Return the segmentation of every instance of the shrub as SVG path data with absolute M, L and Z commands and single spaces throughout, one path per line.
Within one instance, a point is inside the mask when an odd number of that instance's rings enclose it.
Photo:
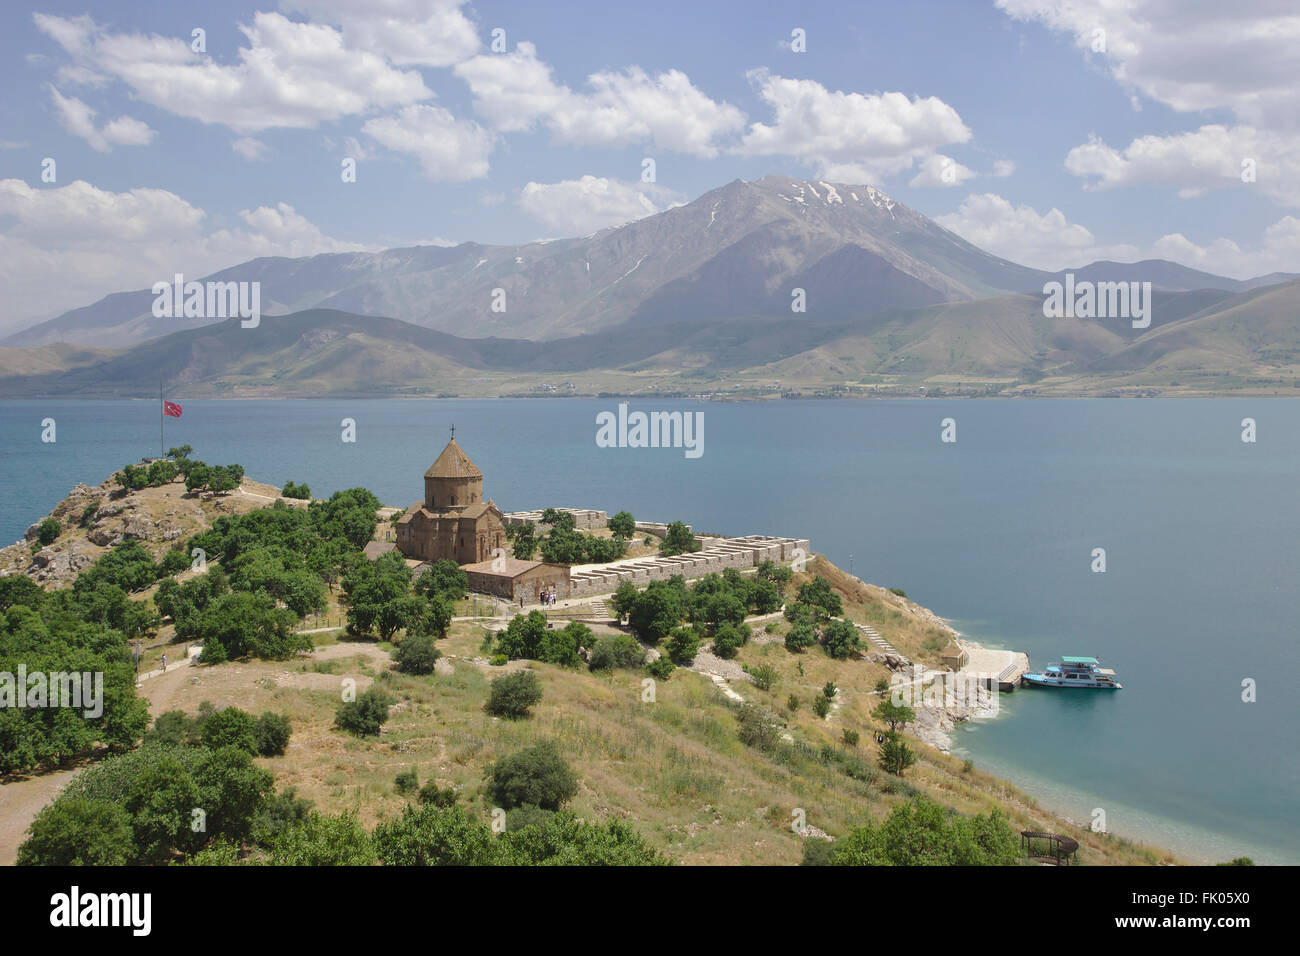
M 749 673 L 756 687 L 764 691 L 769 691 L 778 682 L 779 676 L 776 670 L 771 666 L 766 664 L 762 664 L 750 670 Z
M 408 633 L 397 647 L 395 657 L 398 670 L 408 674 L 423 675 L 435 672 L 437 660 L 442 656 L 436 645 L 435 638 L 427 634 L 414 634 Z
M 419 801 L 423 804 L 431 804 L 440 808 L 448 808 L 456 804 L 457 796 L 456 790 L 452 787 L 440 788 L 435 781 L 431 781 L 419 790 Z
M 780 726 L 775 716 L 760 706 L 746 702 L 740 706 L 738 715 L 739 727 L 738 734 L 742 744 L 766 751 L 773 749 L 778 744 L 780 733 Z
M 547 629 L 542 636 L 537 649 L 537 659 L 543 662 L 568 667 L 579 667 L 582 661 L 579 651 L 582 646 L 589 646 L 593 636 L 589 627 L 578 621 L 572 621 L 560 630 Z
M 528 804 L 548 810 L 557 810 L 577 793 L 578 779 L 551 741 L 545 741 L 502 759 L 490 766 L 487 773 L 492 794 L 498 805 L 508 810 Z
M 164 712 L 156 718 L 153 725 L 143 738 L 145 743 L 155 743 L 165 746 L 186 747 L 199 746 L 201 736 L 201 721 L 186 714 L 179 710 Z
M 405 795 L 419 790 L 418 776 L 415 769 L 398 773 L 394 779 L 394 785 L 397 793 Z
M 373 864 L 377 858 L 371 839 L 359 822 L 355 810 L 328 817 L 312 810 L 304 819 L 287 827 L 270 843 L 268 861 L 277 866 L 364 866 Z
M 688 666 L 692 664 L 699 650 L 699 637 L 692 627 L 677 627 L 671 631 L 666 649 L 668 656 L 673 663 L 679 666 Z
M 799 866 L 832 866 L 834 844 L 827 840 L 814 837 L 810 837 L 805 840 L 803 848 L 803 855 Z
M 492 715 L 512 719 L 520 719 L 528 716 L 531 708 L 542 699 L 542 689 L 540 681 L 536 673 L 526 670 L 510 672 L 492 681 L 488 700 L 485 705 L 487 712 Z
M 745 642 L 745 636 L 741 630 L 731 623 L 726 623 L 719 628 L 713 642 L 712 651 L 716 656 L 725 659 L 730 659 L 735 657 L 739 649 Z
M 310 815 L 314 806 L 311 800 L 297 797 L 295 788 L 290 787 L 283 791 L 268 797 L 255 818 L 252 829 L 253 838 L 258 844 L 267 845 L 271 843 L 288 828 L 303 823 Z
M 263 757 L 278 756 L 284 754 L 291 736 L 291 725 L 288 716 L 266 711 L 258 718 L 255 729 L 257 748 L 256 752 Z
M 224 746 L 234 746 L 247 753 L 253 754 L 258 752 L 257 720 L 250 714 L 234 707 L 228 707 L 209 715 L 203 720 L 200 731 L 202 745 L 214 750 Z
M 812 646 L 816 641 L 816 636 L 813 627 L 806 623 L 797 623 L 790 628 L 786 635 L 784 643 L 786 649 L 793 653 L 800 653 L 808 647 Z
M 372 687 L 358 697 L 356 701 L 344 702 L 336 713 L 335 726 L 344 731 L 361 737 L 377 735 L 387 718 L 392 701 L 376 688 Z
M 509 661 L 505 654 L 497 653 L 489 661 L 490 666 L 505 666 Z
M 288 481 L 284 485 L 281 493 L 282 497 L 301 500 L 311 498 L 310 488 L 306 483 L 299 485 L 292 481 Z
M 837 688 L 833 681 L 827 681 L 822 690 L 823 696 L 829 699 L 833 699 L 837 692 Z
M 845 745 L 852 747 L 857 747 L 860 737 L 859 732 L 845 727 L 842 731 L 842 739 Z
M 797 695 L 791 694 L 788 698 L 786 704 L 788 710 L 792 713 L 796 712 L 799 708 L 800 704 L 800 699 Z
M 1019 862 L 1019 841 L 1002 813 L 996 809 L 985 815 L 962 817 L 922 796 L 915 796 L 908 803 L 896 806 L 883 823 L 856 828 L 833 844 L 832 865 L 941 865 L 960 866 L 1014 865 Z
M 824 719 L 830 714 L 831 708 L 831 704 L 829 699 L 822 695 L 818 695 L 813 702 L 813 709 L 815 714 L 819 717 Z
M 823 630 L 822 641 L 823 648 L 830 657 L 839 660 L 845 659 L 853 652 L 861 648 L 861 639 L 857 628 L 852 624 L 846 621 L 835 620 L 828 623 Z
M 661 656 L 646 664 L 645 669 L 648 674 L 658 680 L 665 680 L 669 679 L 675 667 L 672 661 L 665 656 Z
M 589 669 L 593 671 L 621 668 L 635 668 L 641 666 L 645 659 L 645 651 L 637 641 L 628 635 L 615 635 L 600 638 L 589 653 Z
M 50 517 L 45 519 L 39 524 L 37 534 L 37 539 L 41 545 L 48 545 L 54 542 L 60 534 L 62 529 L 60 522 L 56 519 Z

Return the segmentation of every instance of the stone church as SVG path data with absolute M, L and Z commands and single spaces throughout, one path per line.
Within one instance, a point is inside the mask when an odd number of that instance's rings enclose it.
M 425 490 L 424 501 L 413 504 L 396 524 L 396 548 L 408 558 L 429 561 L 447 558 L 461 565 L 484 562 L 493 558 L 495 549 L 507 547 L 502 513 L 491 500 L 484 502 L 482 492 L 483 475 L 456 442 L 453 431 L 452 438 L 424 476 Z

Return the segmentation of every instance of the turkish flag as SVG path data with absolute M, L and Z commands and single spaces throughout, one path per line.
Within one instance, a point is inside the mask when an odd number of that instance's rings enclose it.
M 166 416 L 178 418 L 182 416 L 182 406 L 176 403 L 169 401 L 163 401 L 163 411 Z

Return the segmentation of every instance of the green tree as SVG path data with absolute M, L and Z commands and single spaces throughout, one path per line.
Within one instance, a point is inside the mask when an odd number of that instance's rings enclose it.
M 547 618 L 539 611 L 532 611 L 526 616 L 516 614 L 505 629 L 498 632 L 495 645 L 497 653 L 505 655 L 507 659 L 538 659 L 542 642 L 547 633 Z
M 445 558 L 438 560 L 428 567 L 415 582 L 415 592 L 431 597 L 439 597 L 451 603 L 463 599 L 467 592 L 467 575 L 455 562 Z
M 790 627 L 785 637 L 784 646 L 793 653 L 799 653 L 816 643 L 816 633 L 811 624 L 801 623 Z
M 377 858 L 371 838 L 360 824 L 355 810 L 326 817 L 313 810 L 304 820 L 291 824 L 273 838 L 268 849 L 269 862 L 281 866 L 365 866 L 373 864 Z
M 383 864 L 393 866 L 481 866 L 494 865 L 500 861 L 500 848 L 487 825 L 472 819 L 462 807 L 440 808 L 430 802 L 417 807 L 406 804 L 399 819 L 380 824 L 374 831 L 373 842 L 378 858 Z
M 840 660 L 845 659 L 862 646 L 861 638 L 857 629 L 852 623 L 840 620 L 831 620 L 825 626 L 822 633 L 822 645 L 827 654 L 834 659 Z
M 301 500 L 310 499 L 311 495 L 309 485 L 305 483 L 300 485 L 292 481 L 287 481 L 284 485 L 281 491 L 282 497 Z
M 21 866 L 124 866 L 131 862 L 135 855 L 129 816 L 123 808 L 110 802 L 77 797 L 56 800 L 40 811 L 27 830 L 28 836 L 18 849 L 17 864 Z
M 698 635 L 694 628 L 684 626 L 675 628 L 671 633 L 666 646 L 667 657 L 676 665 L 686 667 L 691 665 L 699 651 L 700 644 Z
M 626 539 L 631 539 L 636 533 L 635 519 L 632 514 L 626 511 L 620 511 L 607 520 L 607 526 L 614 535 Z
M 542 690 L 541 683 L 536 673 L 526 670 L 519 670 L 505 674 L 491 682 L 488 700 L 485 704 L 485 709 L 489 714 L 510 719 L 519 719 L 529 716 L 531 709 L 542 699 Z
M 679 520 L 668 524 L 667 532 L 659 547 L 660 554 L 664 556 L 671 556 L 700 550 L 699 541 L 693 534 L 690 528 Z
M 681 622 L 685 615 L 685 602 L 682 592 L 668 583 L 660 581 L 652 583 L 636 597 L 628 616 L 629 627 L 639 639 L 651 644 L 656 644 Z
M 336 713 L 335 724 L 337 728 L 360 737 L 376 736 L 387 719 L 392 701 L 377 688 L 372 687 L 363 693 L 354 701 L 344 702 Z
M 797 602 L 811 607 L 818 621 L 842 616 L 843 612 L 842 600 L 825 577 L 816 576 L 810 581 L 804 582 L 797 591 Z
M 887 724 L 890 731 L 895 731 L 915 721 L 915 712 L 908 706 L 896 703 L 887 697 L 881 700 L 873 710 L 873 715 Z
M 399 670 L 404 673 L 420 675 L 433 673 L 436 668 L 436 662 L 442 656 L 436 645 L 434 638 L 428 635 L 408 633 L 398 646 L 394 656 Z
M 578 779 L 551 741 L 542 741 L 534 746 L 498 760 L 488 768 L 487 775 L 492 795 L 500 807 L 507 809 L 527 804 L 550 810 L 557 810 L 577 793 Z
M 538 660 L 549 663 L 567 667 L 579 667 L 582 663 L 580 648 L 591 644 L 593 639 L 591 629 L 581 622 L 572 620 L 564 629 L 547 629 L 538 646 Z
M 278 756 L 284 754 L 291 736 L 291 723 L 288 716 L 267 711 L 258 718 L 256 726 L 257 754 L 264 757 Z
M 515 558 L 521 560 L 532 560 L 539 546 L 534 527 L 530 522 L 517 526 L 513 526 L 515 530 L 512 539 L 512 553 Z
M 203 720 L 200 726 L 200 737 L 202 745 L 214 750 L 226 746 L 232 746 L 251 754 L 258 752 L 257 720 L 250 714 L 233 706 L 212 713 Z
M 893 730 L 885 732 L 885 740 L 880 746 L 880 754 L 879 761 L 881 768 L 894 775 L 902 776 L 905 770 L 916 762 L 916 755 L 906 744 L 899 733 Z
M 615 591 L 610 600 L 609 605 L 615 612 L 620 622 L 629 614 L 634 606 L 639 595 L 638 589 L 629 580 L 622 580 Z

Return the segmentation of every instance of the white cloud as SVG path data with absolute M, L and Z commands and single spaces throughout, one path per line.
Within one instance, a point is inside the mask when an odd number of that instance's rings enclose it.
M 760 69 L 748 74 L 762 99 L 775 111 L 773 124 L 752 123 L 738 151 L 747 156 L 788 156 L 817 167 L 822 178 L 864 183 L 912 168 L 916 161 L 930 158 L 940 146 L 967 142 L 972 136 L 955 109 L 936 97 L 910 97 L 898 92 L 867 94 L 829 90 L 816 81 L 781 77 Z
M 248 43 L 238 51 L 238 63 L 224 64 L 207 55 L 194 53 L 183 38 L 110 33 L 86 16 L 67 18 L 34 13 L 35 26 L 62 46 L 75 65 L 114 77 L 127 85 L 137 99 L 180 116 L 228 126 L 239 133 L 252 133 L 275 127 L 311 128 L 320 123 L 381 108 L 395 108 L 432 97 L 417 70 L 397 70 L 377 53 L 345 47 L 341 33 L 328 25 L 292 22 L 279 13 L 254 13 L 252 25 L 239 26 Z
M 1166 136 L 1142 136 L 1121 150 L 1095 139 L 1070 151 L 1066 168 L 1101 188 L 1135 184 L 1168 185 L 1189 198 L 1209 189 L 1241 185 L 1241 160 L 1252 157 L 1259 166 L 1258 188 L 1279 203 L 1300 206 L 1300 84 L 1295 83 L 1296 63 L 1300 61 L 1300 11 L 1293 3 L 1276 0 L 1191 0 L 997 0 L 997 5 L 1015 19 L 1040 22 L 1055 31 L 1071 34 L 1080 48 L 1107 65 L 1120 85 L 1180 111 L 1229 110 L 1239 122 L 1235 125 L 1205 125 L 1194 131 Z
M 919 172 L 908 184 L 912 187 L 935 187 L 942 188 L 956 186 L 973 178 L 977 175 L 974 171 L 947 156 L 940 154 L 934 154 L 921 162 Z
M 1052 271 L 1083 265 L 1098 259 L 1133 261 L 1139 258 L 1137 247 L 1129 245 L 1100 245 L 1090 231 L 1080 224 L 1070 223 L 1059 209 L 1054 208 L 1043 214 L 1024 204 L 1016 205 L 995 193 L 971 194 L 960 205 L 957 212 L 936 217 L 936 222 L 984 250 L 1023 265 Z
M 1182 112 L 1219 108 L 1230 109 L 1245 123 L 1295 128 L 1300 122 L 1300 86 L 1295 83 L 1296 62 L 1300 61 L 1300 11 L 1288 0 L 1235 0 L 1231 4 L 1212 0 L 997 0 L 997 6 L 1017 20 L 1041 22 L 1052 30 L 1072 34 L 1077 46 L 1107 63 L 1117 82 Z M 1099 29 L 1104 31 L 1104 51 L 1093 52 Z
M 518 201 L 520 208 L 531 217 L 562 235 L 581 235 L 644 218 L 678 204 L 676 194 L 657 186 L 585 175 L 578 179 L 548 184 L 529 182 L 521 191 Z
M 1247 126 L 1208 125 L 1191 132 L 1166 136 L 1151 135 L 1135 139 L 1121 152 L 1095 138 L 1071 150 L 1065 159 L 1066 170 L 1089 181 L 1090 188 L 1103 189 L 1119 186 L 1154 185 L 1176 188 L 1185 199 L 1196 196 L 1211 188 L 1257 188 L 1281 203 L 1300 206 L 1300 137 L 1270 133 Z M 1243 161 L 1253 162 L 1254 183 L 1243 183 Z
M 460 8 L 466 5 L 465 0 L 366 0 L 365 4 L 352 0 L 282 0 L 281 9 L 305 14 L 312 19 L 340 26 L 345 39 L 352 47 L 382 54 L 396 65 L 444 67 L 460 62 L 478 51 L 480 43 L 474 24 Z
M 521 42 L 508 54 L 482 54 L 456 66 L 455 73 L 467 82 L 474 96 L 475 110 L 502 132 L 529 130 L 540 123 L 550 130 L 556 142 L 570 145 L 617 147 L 646 142 L 660 149 L 708 158 L 719 154 L 718 140 L 742 130 L 745 119 L 743 112 L 727 103 L 714 101 L 694 86 L 686 74 L 674 69 L 651 76 L 638 67 L 595 73 L 586 78 L 591 92 L 579 93 L 555 81 L 550 66 L 537 58 L 533 43 Z
M 242 137 L 232 141 L 231 146 L 234 151 L 248 160 L 253 161 L 265 159 L 269 151 L 267 146 L 258 139 L 250 137 Z
M 390 149 L 415 155 L 419 160 L 427 178 L 433 181 L 462 181 L 486 176 L 489 170 L 489 157 L 494 144 L 494 135 L 473 121 L 457 119 L 445 108 L 429 105 L 415 105 L 406 107 L 394 115 L 369 120 L 361 127 L 364 133 Z
M 1300 272 L 1300 219 L 1288 215 L 1266 229 L 1259 242 L 1245 248 L 1230 239 L 1219 238 L 1201 246 L 1179 233 L 1165 235 L 1146 248 L 1130 244 L 1102 244 L 1081 224 L 1068 222 L 1062 211 L 1054 208 L 1041 215 L 1028 205 L 1016 205 L 995 194 L 973 194 L 964 199 L 956 213 L 936 217 L 936 222 L 985 250 L 1024 265 L 1051 271 L 1079 267 L 1098 260 L 1133 262 L 1151 258 L 1165 259 L 1217 275 L 1245 279 L 1276 272 Z
M 286 203 L 240 211 L 240 227 L 209 229 L 206 212 L 167 190 L 144 188 L 112 193 L 80 180 L 61 187 L 35 189 L 17 178 L 0 180 L 0 216 L 15 220 L 0 235 L 0 284 L 6 291 L 6 307 L 10 316 L 36 318 L 87 304 L 111 292 L 143 287 L 178 272 L 197 277 L 261 255 L 305 256 L 324 252 L 361 250 L 363 246 L 333 239 Z
M 1237 242 L 1224 238 L 1218 238 L 1203 246 L 1197 244 L 1177 233 L 1164 236 L 1152 245 L 1152 255 L 1216 274 L 1243 279 L 1278 272 L 1300 272 L 1300 219 L 1287 215 L 1266 229 L 1261 241 L 1252 247 L 1242 248 Z
M 52 84 L 49 89 L 61 124 L 66 130 L 87 141 L 98 152 L 110 152 L 115 145 L 129 146 L 148 145 L 157 134 L 143 121 L 127 116 L 120 116 L 97 129 L 94 120 L 96 111 L 77 98 L 63 96 Z
M 991 175 L 996 178 L 1005 178 L 1010 176 L 1015 172 L 1016 164 L 1014 161 L 1005 159 L 995 161 Z

